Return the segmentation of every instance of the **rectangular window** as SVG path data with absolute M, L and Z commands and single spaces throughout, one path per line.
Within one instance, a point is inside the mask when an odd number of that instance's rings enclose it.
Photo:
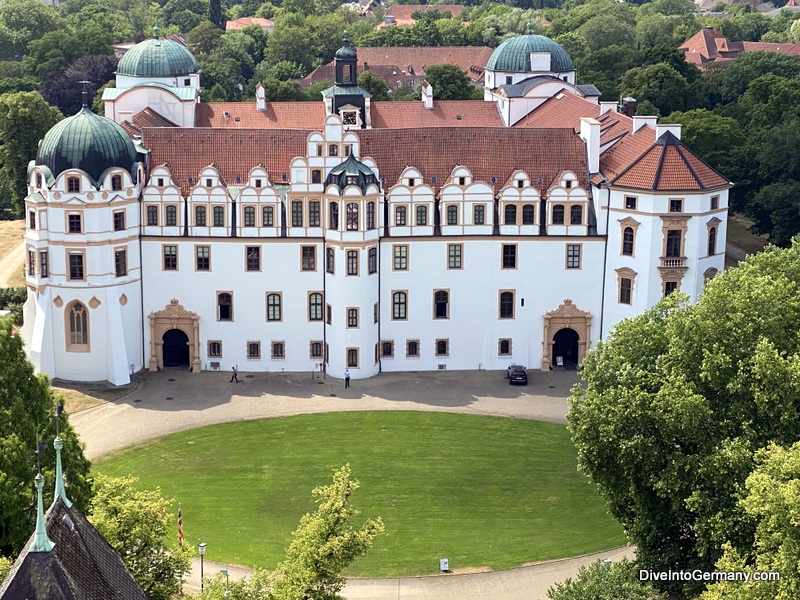
M 278 322 L 282 320 L 282 297 L 280 293 L 274 292 L 268 292 L 266 296 L 267 312 L 267 321 L 272 322 Z
M 583 210 L 581 206 L 577 205 L 573 205 L 570 209 L 570 224 L 574 225 L 578 225 L 582 224 L 583 220 Z
M 446 210 L 447 220 L 447 225 L 458 225 L 458 207 L 454 205 L 449 205 Z
M 203 206 L 196 206 L 195 209 L 195 226 L 206 226 L 206 208 Z
M 29 211 L 29 229 L 34 230 L 36 229 L 36 212 L 34 211 Z
M 407 208 L 404 206 L 397 206 L 395 209 L 395 226 L 405 226 L 407 221 Z
M 436 353 L 435 351 L 436 356 L 449 356 L 449 340 L 445 339 L 437 339 L 435 343 Z
M 674 213 L 678 213 L 682 212 L 683 208 L 683 199 L 669 199 L 669 212 Z
M 320 201 L 310 201 L 309 204 L 309 227 L 320 227 Z
M 358 308 L 347 308 L 347 328 L 359 328 L 359 313 Z
M 485 222 L 485 209 L 484 205 L 475 205 L 473 211 L 473 223 L 476 225 L 483 225 Z
M 205 183 L 206 181 L 205 186 L 208 187 L 212 187 L 213 183 L 213 182 L 212 178 L 206 178 Z
M 719 207 L 719 196 L 712 196 L 710 200 L 710 206 L 711 210 L 717 210 Z
M 625 199 L 625 208 L 628 210 L 636 210 L 637 206 L 637 198 L 632 196 L 626 196 Z
M 170 205 L 165 207 L 166 217 L 165 222 L 166 226 L 177 226 L 177 210 L 176 206 Z
M 359 362 L 359 350 L 356 348 L 348 348 L 346 352 L 347 352 L 347 368 L 358 368 Z
M 48 251 L 40 251 L 39 255 L 40 257 L 40 277 L 48 277 Z
M 80 179 L 76 177 L 69 177 L 67 181 L 67 191 L 73 193 L 80 192 Z
M 113 213 L 114 227 L 114 231 L 121 231 L 125 229 L 125 211 L 117 211 Z
M 158 208 L 155 206 L 147 206 L 147 226 L 158 226 Z
M 373 306 L 373 321 L 376 325 L 378 323 L 379 311 L 379 305 L 376 301 Z
M 329 156 L 338 156 L 338 145 L 334 144 L 330 144 L 328 148 L 328 152 Z
M 273 207 L 268 206 L 263 208 L 262 214 L 263 222 L 263 227 L 274 227 L 274 211 Z
M 316 248 L 312 246 L 302 246 L 301 249 L 301 267 L 303 271 L 316 271 Z
M 368 248 L 368 274 L 375 274 L 377 271 L 377 248 Z
M 419 340 L 407 340 L 406 345 L 406 357 L 419 357 Z
M 512 244 L 505 244 L 502 248 L 503 253 L 502 260 L 502 269 L 516 269 L 516 252 L 517 246 Z
M 115 261 L 115 276 L 120 277 L 127 275 L 127 264 L 126 249 L 120 249 L 115 251 L 114 257 Z
M 260 246 L 254 246 L 252 247 L 246 247 L 246 271 L 260 271 Z
M 274 359 L 285 359 L 285 346 L 284 342 L 272 342 L 271 347 L 271 357 Z
M 335 269 L 335 252 L 334 248 L 326 248 L 326 272 L 334 275 Z
M 381 341 L 381 356 L 384 358 L 392 358 L 394 355 L 394 341 Z
M 423 226 L 427 225 L 427 206 L 418 206 L 416 210 L 416 226 Z
M 233 313 L 232 292 L 222 292 L 217 294 L 218 321 L 233 321 Z
M 244 214 L 243 225 L 247 227 L 256 227 L 255 207 L 251 206 L 245 206 L 244 209 Z
M 28 275 L 35 275 L 35 251 L 31 250 L 28 250 Z
M 397 245 L 393 247 L 393 253 L 394 257 L 393 264 L 393 270 L 407 270 L 408 250 L 408 245 Z
M 310 358 L 318 359 L 323 357 L 323 342 L 319 341 L 310 341 L 309 352 Z
M 257 188 L 261 188 L 262 186 L 262 179 L 258 178 L 257 177 L 254 181 L 254 187 Z
M 213 209 L 213 225 L 216 227 L 221 227 L 225 225 L 224 218 L 224 206 L 214 206 Z
M 358 256 L 359 252 L 356 250 L 347 250 L 347 276 L 358 276 Z
M 620 278 L 619 297 L 619 303 L 631 305 L 632 301 L 632 280 L 629 278 Z
M 448 244 L 448 269 L 462 269 L 462 244 Z
M 294 201 L 291 203 L 292 219 L 292 227 L 303 227 L 303 205 L 302 201 Z
M 681 244 L 682 232 L 679 230 L 667 230 L 666 251 L 665 257 L 681 257 Z
M 68 214 L 68 233 L 82 233 L 82 220 L 80 214 Z
M 332 323 L 332 308 L 330 304 L 326 304 L 326 324 L 331 325 Z
M 261 346 L 260 342 L 247 342 L 247 355 L 248 359 L 260 359 L 261 355 Z
M 177 246 L 170 245 L 163 247 L 163 266 L 164 270 L 177 270 Z
M 566 269 L 581 269 L 581 246 L 577 244 L 567 244 L 566 263 Z
M 509 356 L 513 353 L 511 351 L 512 339 L 499 339 L 498 342 L 498 355 L 503 356 Z
M 664 296 L 666 297 L 667 296 L 674 291 L 678 290 L 678 282 L 672 281 L 668 281 L 664 283 Z
M 157 186 L 160 187 L 164 187 L 165 183 L 165 182 L 164 178 L 157 178 Z
M 514 319 L 514 314 L 515 303 L 514 300 L 514 291 L 501 291 L 499 297 L 499 318 L 504 319 Z
M 206 271 L 210 270 L 210 246 L 196 246 L 196 271 Z
M 83 254 L 77 253 L 69 253 L 69 279 L 75 281 L 84 279 L 84 258 Z
M 222 341 L 208 341 L 208 354 L 209 358 L 218 358 L 222 357 Z

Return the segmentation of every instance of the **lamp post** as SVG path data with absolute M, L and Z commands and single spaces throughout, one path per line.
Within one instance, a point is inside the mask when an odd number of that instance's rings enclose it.
M 229 576 L 228 567 L 227 563 L 225 569 L 220 570 L 220 574 L 222 574 L 225 578 L 225 588 L 224 597 L 226 600 L 231 597 L 231 593 L 229 589 Z
M 204 584 L 203 580 L 204 574 L 204 556 L 206 551 L 207 543 L 198 543 L 198 549 L 201 560 L 201 570 L 200 574 L 201 578 L 201 592 L 204 588 Z

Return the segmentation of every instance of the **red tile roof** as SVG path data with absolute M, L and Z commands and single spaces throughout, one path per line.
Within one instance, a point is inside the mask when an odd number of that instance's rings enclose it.
M 140 129 L 147 127 L 177 127 L 177 124 L 168 119 L 153 109 L 148 107 L 133 116 L 132 120 L 134 125 Z
M 670 132 L 665 132 L 649 149 L 611 181 L 610 185 L 633 188 L 650 189 L 661 191 L 689 191 L 715 189 L 729 186 L 730 182 L 691 152 Z
M 492 127 L 503 128 L 503 123 L 496 106 L 493 102 L 485 102 L 481 100 L 464 100 L 460 101 L 434 101 L 434 109 L 424 109 L 422 101 L 372 102 L 372 127 L 376 129 L 436 128 L 445 127 Z
M 410 85 L 410 78 L 406 72 L 397 65 L 388 65 L 384 64 L 378 65 L 370 64 L 368 69 L 385 81 L 388 87 L 394 90 L 398 89 L 398 81 L 402 82 L 402 85 Z M 335 65 L 332 63 L 327 65 L 322 65 L 313 70 L 310 74 L 303 78 L 290 80 L 296 82 L 305 88 L 321 81 L 326 81 L 333 82 L 335 78 Z M 357 74 L 361 74 L 366 70 L 364 65 L 357 65 Z
M 202 103 L 197 105 L 195 116 L 195 127 L 232 128 L 289 129 L 315 129 L 321 127 L 325 117 L 324 103 L 320 100 L 312 102 L 267 102 L 267 108 L 264 112 L 258 110 L 255 102 L 226 102 Z
M 653 145 L 655 138 L 655 130 L 648 126 L 643 126 L 635 133 L 627 133 L 600 156 L 600 170 L 608 180 L 612 180 L 631 164 Z
M 252 25 L 256 25 L 266 30 L 270 30 L 274 27 L 274 23 L 271 19 L 252 17 L 243 17 L 238 19 L 226 22 L 226 30 L 240 30 Z
M 710 27 L 704 27 L 680 46 L 679 50 L 684 51 L 687 62 L 700 65 L 710 62 L 724 62 L 732 60 L 739 56 L 744 50 L 742 42 L 730 42 L 720 33 Z
M 464 10 L 465 5 L 455 5 L 433 4 L 428 5 L 394 4 L 385 13 L 386 16 L 393 16 L 398 22 L 401 20 L 413 22 L 412 13 L 417 12 L 425 12 L 431 10 L 438 10 L 442 12 L 449 12 L 453 18 L 458 18 Z
M 374 158 L 388 187 L 395 183 L 406 166 L 414 166 L 422 172 L 426 182 L 438 189 L 450 175 L 456 165 L 469 167 L 476 180 L 504 182 L 515 169 L 523 169 L 544 191 L 561 171 L 570 170 L 577 174 L 581 185 L 586 185 L 587 168 L 585 147 L 580 138 L 568 129 L 505 129 L 473 127 L 469 128 L 443 128 L 433 131 L 419 128 L 398 130 L 376 129 L 359 131 L 362 156 Z M 169 164 L 185 194 L 190 190 L 189 178 L 197 178 L 201 169 L 215 163 L 225 181 L 232 182 L 238 177 L 245 179 L 252 168 L 260 164 L 264 165 L 272 181 L 281 184 L 284 175 L 289 176 L 289 164 L 293 158 L 305 155 L 308 130 L 275 130 L 253 129 L 225 130 L 187 128 L 147 128 L 144 132 L 143 145 L 151 150 L 151 165 Z
M 448 63 L 457 65 L 463 71 L 474 80 L 482 79 L 484 69 L 494 49 L 484 46 L 444 47 L 361 47 L 357 49 L 359 65 L 369 65 L 370 69 L 374 65 L 399 65 L 407 76 L 424 77 L 425 69 L 428 65 Z M 433 9 L 442 5 L 431 5 Z M 394 5 L 397 7 L 409 5 Z

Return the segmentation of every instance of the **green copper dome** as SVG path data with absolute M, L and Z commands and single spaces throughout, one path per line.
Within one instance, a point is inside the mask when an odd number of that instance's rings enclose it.
M 141 77 L 165 77 L 180 76 L 197 73 L 198 69 L 197 63 L 190 51 L 179 43 L 170 40 L 157 38 L 147 40 L 135 45 L 123 55 L 117 67 L 117 74 Z
M 111 120 L 95 114 L 85 105 L 77 114 L 61 121 L 48 131 L 40 144 L 36 158 L 36 164 L 48 167 L 54 178 L 67 169 L 79 169 L 85 172 L 95 184 L 99 183 L 104 172 L 110 167 L 120 167 L 126 169 L 135 177 L 134 163 L 138 160 L 133 141 L 122 128 Z
M 549 52 L 551 56 L 550 72 L 563 72 L 575 70 L 572 60 L 565 50 L 558 43 L 547 37 L 539 35 L 529 34 L 515 37 L 505 41 L 495 49 L 486 66 L 487 70 L 507 72 L 533 72 L 530 61 L 530 53 L 535 52 Z

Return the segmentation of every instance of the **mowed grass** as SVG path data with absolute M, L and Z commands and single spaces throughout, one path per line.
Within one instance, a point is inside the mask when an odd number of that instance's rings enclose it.
M 361 485 L 351 499 L 364 518 L 382 516 L 387 532 L 377 540 L 372 550 L 353 564 L 347 575 L 382 577 L 437 573 L 440 557 L 449 557 L 451 570 L 474 568 L 504 569 L 527 563 L 582 554 L 626 543 L 621 528 L 607 513 L 603 501 L 576 468 L 576 453 L 565 426 L 533 421 L 443 413 L 374 411 L 321 414 L 216 425 L 179 433 L 107 457 L 95 466 L 95 472 L 116 476 L 134 474 L 143 490 L 160 487 L 164 494 L 182 503 L 184 531 L 189 543 L 207 542 L 207 559 L 243 565 L 274 567 L 281 559 L 302 514 L 314 510 L 311 489 L 329 482 L 333 470 L 348 462 Z

